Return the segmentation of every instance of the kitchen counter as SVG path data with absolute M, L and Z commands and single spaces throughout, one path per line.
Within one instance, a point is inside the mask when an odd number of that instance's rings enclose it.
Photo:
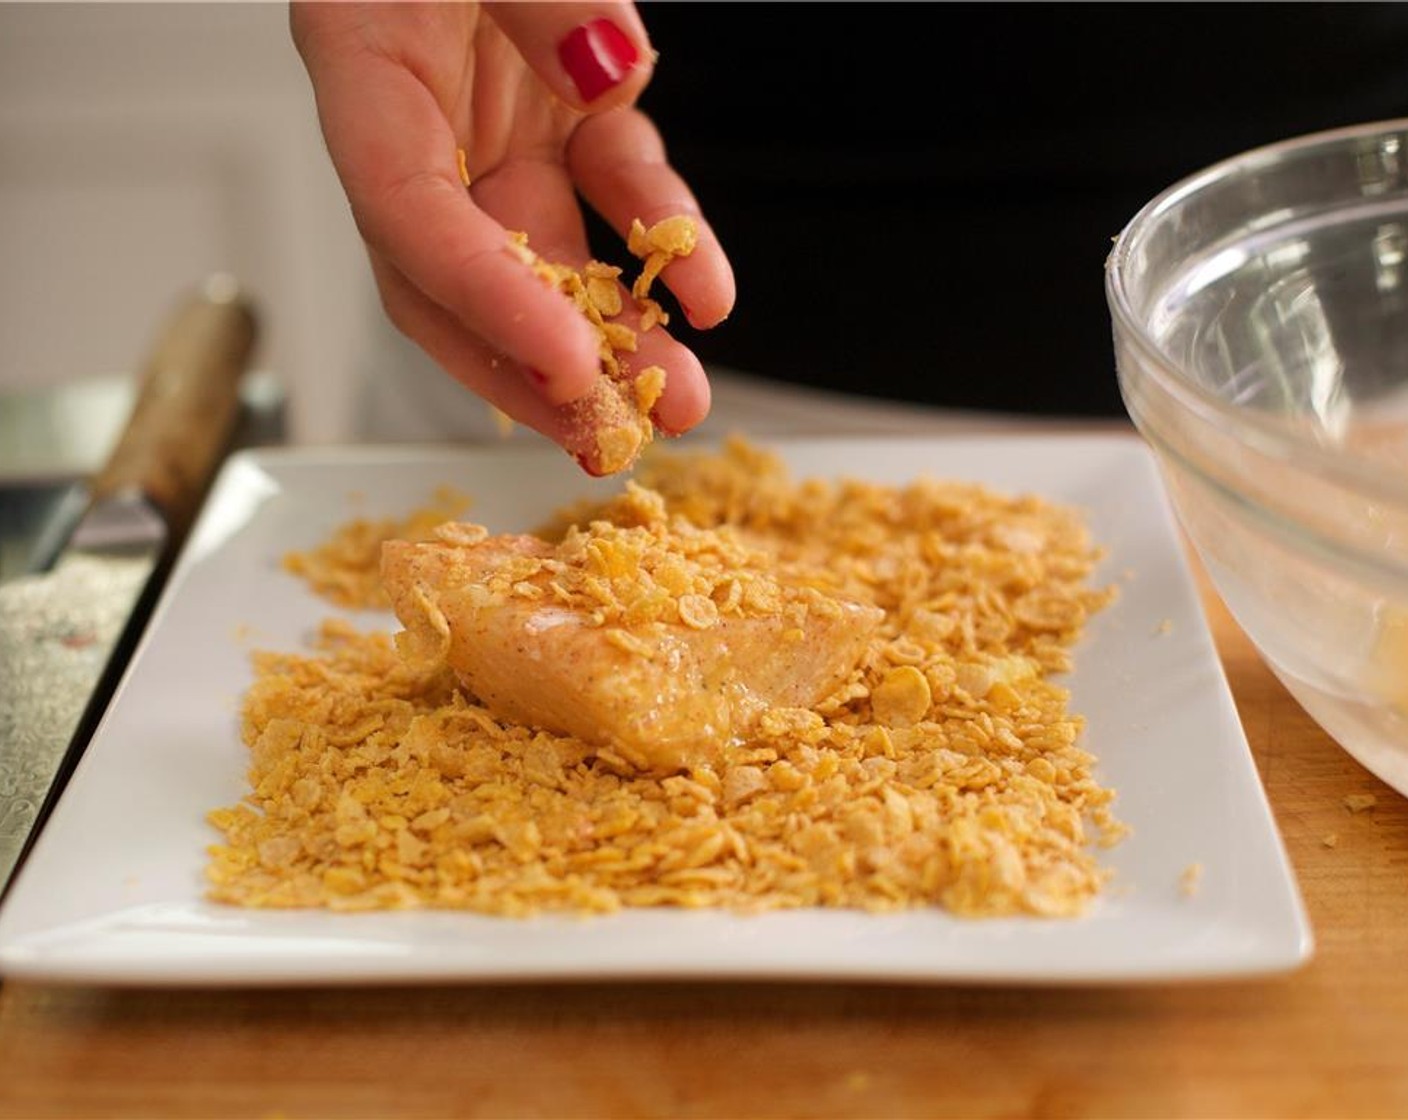
M 658 1116 L 1097 1116 L 1336 1117 L 1408 1115 L 1408 802 L 1362 769 L 1309 719 L 1272 675 L 1203 580 L 1206 609 L 1244 726 L 1303 892 L 1318 943 L 1313 961 L 1294 973 L 1252 981 L 1070 988 L 824 984 L 594 984 L 248 991 L 113 990 L 11 982 L 0 987 L 0 1117 L 165 1116 L 235 1117 Z M 1373 806 L 1353 813 L 1344 799 L 1372 793 Z

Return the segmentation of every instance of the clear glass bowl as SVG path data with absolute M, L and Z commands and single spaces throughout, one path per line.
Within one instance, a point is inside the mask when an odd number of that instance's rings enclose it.
M 1174 505 L 1219 594 L 1275 673 L 1316 721 L 1369 770 L 1408 794 L 1408 119 L 1379 122 L 1302 137 L 1238 155 L 1175 184 L 1144 206 L 1119 235 L 1106 264 L 1106 284 L 1120 388 L 1130 416 L 1158 457 Z

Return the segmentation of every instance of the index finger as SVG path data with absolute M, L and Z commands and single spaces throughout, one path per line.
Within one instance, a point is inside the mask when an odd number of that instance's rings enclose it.
M 590 204 L 624 239 L 634 218 L 648 227 L 663 218 L 681 214 L 694 218 L 699 235 L 693 252 L 668 264 L 660 277 L 675 295 L 692 327 L 707 328 L 719 324 L 732 310 L 736 295 L 735 279 L 728 258 L 689 187 L 668 161 L 664 143 L 650 118 L 635 108 L 585 118 L 574 132 L 567 151 L 569 171 Z

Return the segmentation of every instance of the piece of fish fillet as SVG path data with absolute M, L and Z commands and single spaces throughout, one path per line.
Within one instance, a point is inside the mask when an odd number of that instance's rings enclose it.
M 572 736 L 643 771 L 662 773 L 708 764 L 732 741 L 744 737 L 759 714 L 769 706 L 808 707 L 823 699 L 851 674 L 884 615 L 874 606 L 826 597 L 826 609 L 758 616 L 721 615 L 706 630 L 662 621 L 634 627 L 603 626 L 588 612 L 550 599 L 489 592 L 488 581 L 495 579 L 500 589 L 520 578 L 532 583 L 536 562 L 553 554 L 552 545 L 532 536 L 502 536 L 471 544 L 388 542 L 383 550 L 383 582 L 405 631 L 397 640 L 411 657 L 444 660 L 472 694 L 500 719 Z

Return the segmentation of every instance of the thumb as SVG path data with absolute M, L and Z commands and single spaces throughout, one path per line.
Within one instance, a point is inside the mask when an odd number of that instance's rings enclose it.
M 591 2 L 519 2 L 515 0 L 503 0 L 482 5 L 506 36 L 512 41 L 530 67 L 561 100 L 580 110 L 594 112 L 633 103 L 650 79 L 655 56 L 639 14 L 631 0 L 595 0 Z

